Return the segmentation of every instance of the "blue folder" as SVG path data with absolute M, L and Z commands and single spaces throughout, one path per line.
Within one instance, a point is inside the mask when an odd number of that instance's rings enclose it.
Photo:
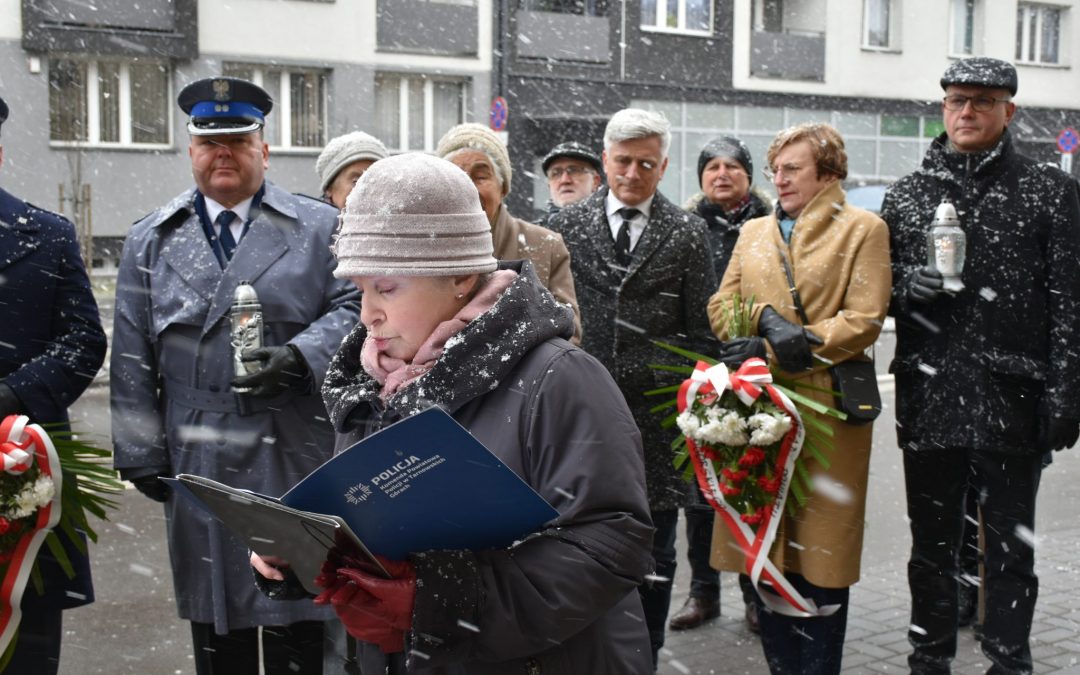
M 446 412 L 434 407 L 395 423 L 356 443 L 315 470 L 280 499 L 283 504 L 304 511 L 340 516 L 370 551 L 393 560 L 404 559 L 409 553 L 441 549 L 480 549 L 505 547 L 533 532 L 558 516 L 557 511 Z

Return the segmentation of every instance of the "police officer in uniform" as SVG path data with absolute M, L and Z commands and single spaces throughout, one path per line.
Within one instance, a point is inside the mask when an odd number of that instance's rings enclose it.
M 127 237 L 118 274 L 111 385 L 115 467 L 145 495 L 164 504 L 179 617 L 191 621 L 197 673 L 257 673 L 260 627 L 265 673 L 321 673 L 324 621 L 333 615 L 305 600 L 271 600 L 255 589 L 245 545 L 205 514 L 169 492 L 158 477 L 188 472 L 265 494 L 280 495 L 332 455 L 333 435 L 319 392 L 329 359 L 359 318 L 358 292 L 346 281 L 334 280 L 330 244 L 338 210 L 321 202 L 291 194 L 264 179 L 270 153 L 261 133 L 274 102 L 262 88 L 241 79 L 220 77 L 197 81 L 182 89 L 177 101 L 189 118 L 191 166 L 196 185 L 135 224 Z M 230 310 L 240 284 L 251 284 L 262 307 L 262 330 L 255 333 L 264 346 L 246 354 L 242 363 L 251 374 L 238 375 L 230 330 Z
M 35 207 L 0 188 L 0 345 L 0 418 L 19 413 L 40 424 L 67 424 L 68 409 L 90 384 L 105 358 L 106 340 L 72 223 L 60 216 Z M 24 589 L 17 642 L 6 672 L 49 675 L 58 672 L 62 629 L 62 610 L 90 604 L 94 599 L 90 567 L 84 543 L 78 546 L 64 532 L 56 532 L 74 569 L 74 576 L 69 578 L 47 546 L 41 549 L 36 560 L 45 591 L 40 595 L 31 583 Z M 0 127 L 8 117 L 9 107 L 0 98 Z M 0 144 L 0 166 L 3 159 L 3 148 Z

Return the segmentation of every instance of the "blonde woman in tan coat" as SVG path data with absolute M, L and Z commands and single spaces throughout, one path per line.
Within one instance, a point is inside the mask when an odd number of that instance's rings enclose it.
M 779 196 L 776 213 L 745 223 L 718 292 L 709 301 L 708 312 L 713 330 L 724 343 L 720 359 L 733 365 L 753 356 L 766 358 L 789 378 L 827 389 L 833 388 L 827 365 L 862 356 L 878 335 L 889 304 L 891 277 L 887 226 L 878 216 L 847 204 L 840 182 L 847 176 L 847 159 L 842 138 L 830 125 L 806 123 L 780 132 L 768 148 L 766 176 L 772 180 Z M 772 673 L 839 673 L 846 625 L 849 587 L 859 579 L 872 425 L 857 426 L 822 416 L 834 430 L 829 468 L 808 457 L 804 460 L 813 488 L 807 504 L 793 517 L 785 514 L 769 558 L 803 596 L 820 606 L 840 605 L 835 614 L 809 618 L 792 618 L 769 610 L 758 600 L 763 648 Z M 712 565 L 718 569 L 746 573 L 745 560 L 719 518 L 714 531 Z M 756 336 L 731 339 L 725 321 L 731 297 L 754 298 L 751 324 Z M 799 299 L 808 318 L 803 326 L 782 260 L 789 264 Z M 831 394 L 811 391 L 816 399 L 832 405 Z

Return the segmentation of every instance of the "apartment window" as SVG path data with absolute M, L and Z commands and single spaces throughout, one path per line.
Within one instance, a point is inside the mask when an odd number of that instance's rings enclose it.
M 1016 58 L 1018 62 L 1044 64 L 1060 64 L 1060 37 L 1062 8 L 1029 3 L 1019 3 L 1017 11 L 1017 25 Z
M 868 49 L 899 50 L 898 27 L 899 11 L 898 0 L 864 0 L 863 43 L 863 47 Z
M 375 135 L 384 141 L 389 148 L 401 151 L 414 150 L 432 152 L 443 134 L 450 128 L 464 121 L 465 114 L 466 86 L 462 80 L 382 73 L 375 76 Z
M 327 73 L 321 70 L 297 68 L 272 68 L 248 64 L 226 63 L 223 69 L 224 75 L 248 80 L 264 88 L 274 100 L 274 108 L 267 117 L 264 129 L 264 139 L 270 146 L 278 148 L 322 148 L 326 142 L 326 107 Z
M 169 68 L 165 63 L 141 59 L 124 61 L 102 60 L 57 59 L 49 61 L 49 110 L 50 140 L 58 142 L 83 142 L 91 144 L 129 146 L 168 145 L 170 122 Z
M 757 31 L 775 33 L 783 32 L 783 5 L 782 0 L 754 0 L 752 8 L 752 20 L 753 30 Z
M 712 0 L 641 0 L 641 26 L 647 28 L 704 34 L 711 34 L 712 24 Z
M 975 53 L 976 11 L 977 4 L 976 0 L 951 0 L 951 19 L 952 23 L 950 53 L 959 56 L 971 55 Z
M 525 11 L 534 11 L 600 17 L 607 15 L 607 0 L 521 0 L 521 9 Z

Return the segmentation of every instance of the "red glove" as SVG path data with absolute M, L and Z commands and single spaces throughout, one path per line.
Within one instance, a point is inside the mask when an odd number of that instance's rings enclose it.
M 365 642 L 377 645 L 384 655 L 404 651 L 405 632 L 391 627 L 365 609 L 365 597 L 370 602 L 370 596 L 356 585 L 344 577 L 338 577 L 313 601 L 317 604 L 330 604 L 350 635 Z M 317 582 L 321 584 L 321 580 L 326 578 L 321 574 Z
M 414 567 L 408 562 L 389 561 L 379 556 L 379 562 L 393 575 L 394 579 L 382 579 L 351 567 L 332 568 L 339 556 L 331 555 L 325 563 L 315 582 L 327 589 L 315 599 L 316 604 L 330 604 L 351 635 L 367 642 L 377 644 L 384 653 L 402 652 L 404 645 L 404 633 L 410 630 L 415 593 L 416 579 Z

